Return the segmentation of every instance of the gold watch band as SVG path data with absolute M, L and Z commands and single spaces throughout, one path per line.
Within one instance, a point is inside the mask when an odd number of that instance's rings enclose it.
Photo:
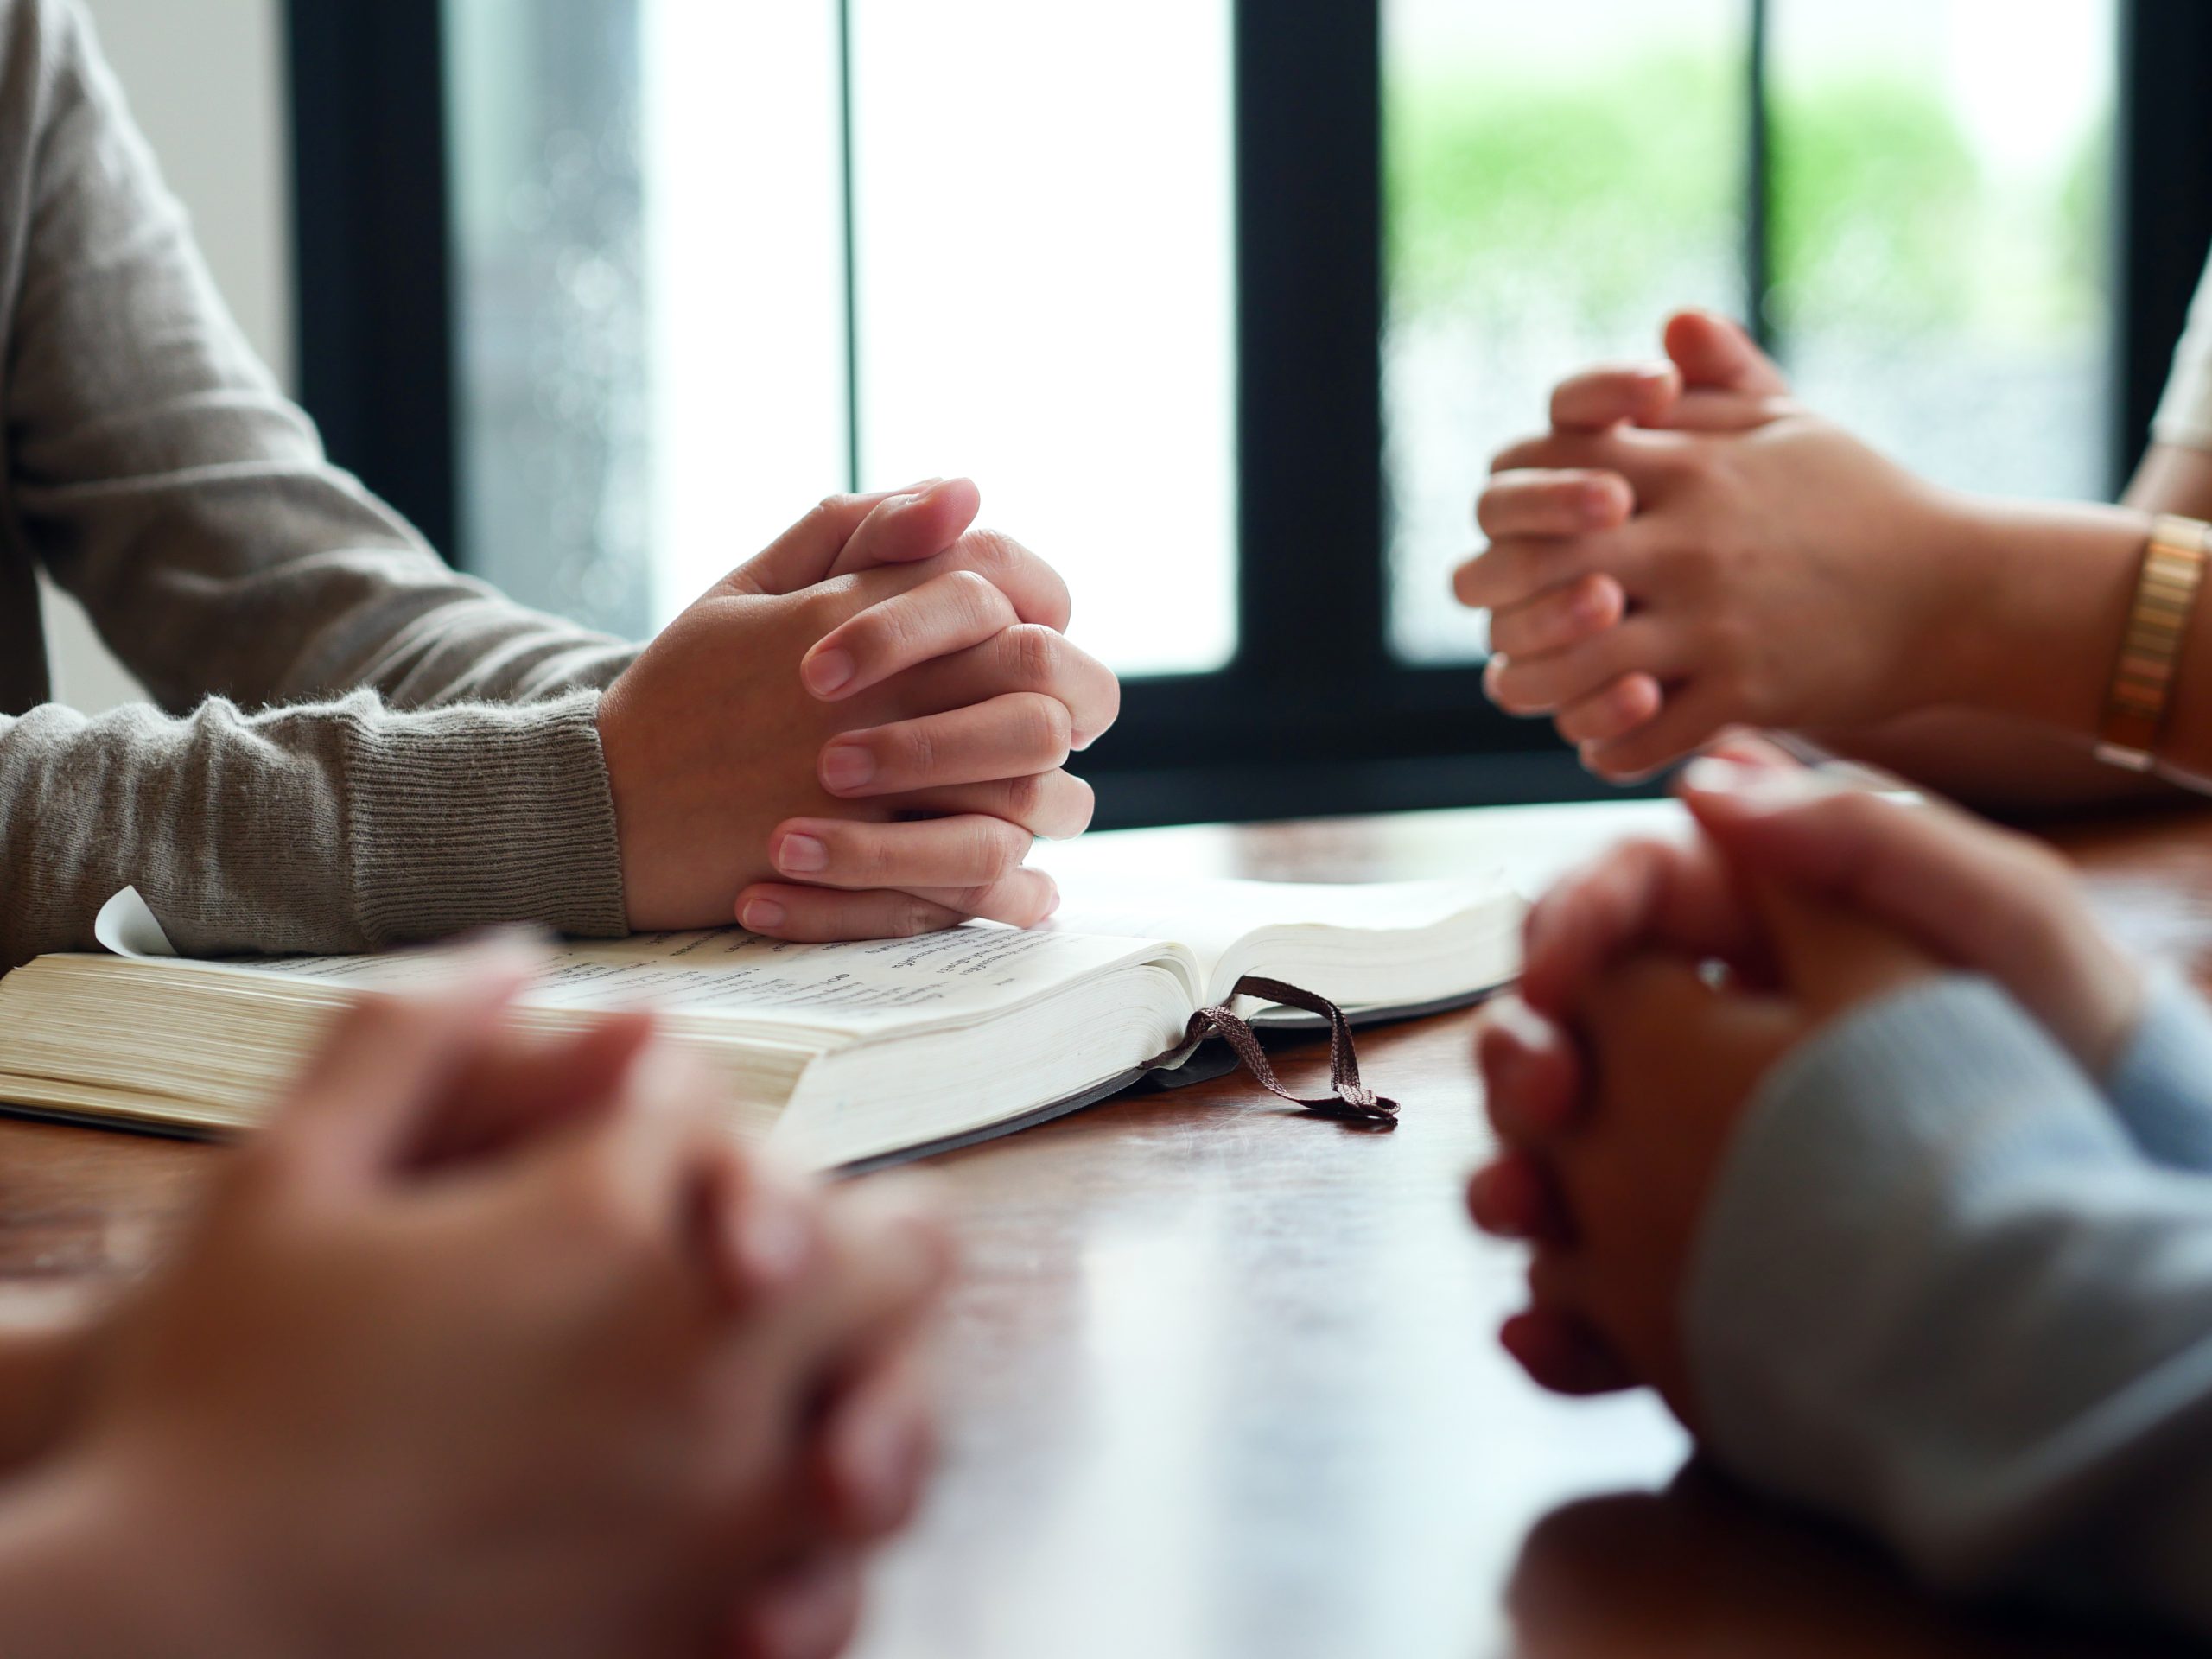
M 2212 527 L 2196 520 L 2169 515 L 2157 518 L 2144 557 L 2133 603 L 2117 658 L 2096 752 L 2101 760 L 2134 771 L 2151 771 L 2198 588 L 2201 585 Z

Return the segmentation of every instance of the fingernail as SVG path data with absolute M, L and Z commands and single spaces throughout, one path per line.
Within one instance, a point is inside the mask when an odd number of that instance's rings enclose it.
M 818 697 L 830 696 L 844 688 L 855 677 L 855 667 L 849 652 L 835 648 L 811 653 L 802 664 L 802 680 L 810 692 Z
M 753 899 L 743 905 L 739 918 L 741 926 L 753 932 L 766 932 L 782 926 L 788 918 L 785 906 L 771 900 Z
M 825 750 L 820 764 L 820 775 L 824 786 L 835 792 L 864 787 L 876 777 L 877 765 L 870 751 L 854 744 L 836 744 Z
M 778 849 L 777 863 L 779 869 L 788 874 L 815 874 L 826 869 L 830 861 L 829 848 L 822 839 L 802 834 L 788 834 L 782 838 Z

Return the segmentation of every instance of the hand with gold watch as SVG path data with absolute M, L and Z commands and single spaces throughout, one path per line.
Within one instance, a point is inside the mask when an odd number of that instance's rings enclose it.
M 1491 613 L 1486 691 L 1508 713 L 1548 717 L 1594 772 L 1627 782 L 1682 760 L 1732 727 L 1789 731 L 1964 798 L 1998 807 L 2088 803 L 2212 779 L 2212 678 L 2191 678 L 2212 620 L 2195 601 L 2212 508 L 2212 454 L 2155 448 L 2126 505 L 2008 500 L 1937 486 L 1796 402 L 1783 373 L 1738 326 L 1707 313 L 1682 313 L 1668 325 L 1664 363 L 1599 369 L 1565 380 L 1553 396 L 1550 431 L 1501 452 L 1477 510 L 1490 545 L 1457 573 L 1459 597 Z

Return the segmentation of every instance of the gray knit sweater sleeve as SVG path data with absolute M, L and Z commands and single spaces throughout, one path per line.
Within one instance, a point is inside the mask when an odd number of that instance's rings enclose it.
M 2212 1191 L 2202 1173 L 2153 1163 L 2092 1082 L 1993 983 L 1952 976 L 1878 1001 L 1844 1018 L 1782 1062 L 1762 1086 L 1724 1162 L 1701 1230 L 1687 1293 L 1686 1330 L 1708 1446 L 1740 1477 L 1869 1528 L 1935 1580 L 1955 1588 L 2167 1618 L 2212 1636 Z
M 354 950 L 497 919 L 531 919 L 575 932 L 619 932 L 624 924 L 613 810 L 594 722 L 597 692 L 627 665 L 632 648 L 515 606 L 448 569 L 404 523 L 326 461 L 310 423 L 282 397 L 230 320 L 73 0 L 0 0 L 0 401 L 4 401 L 5 548 L 0 550 L 0 657 L 35 664 L 38 632 L 28 571 L 36 561 L 85 603 L 104 636 L 162 705 L 89 721 L 48 707 L 0 721 L 0 969 L 43 950 L 86 946 L 95 910 L 118 885 L 135 882 L 188 950 Z M 21 699 L 28 676 L 0 672 L 0 694 Z

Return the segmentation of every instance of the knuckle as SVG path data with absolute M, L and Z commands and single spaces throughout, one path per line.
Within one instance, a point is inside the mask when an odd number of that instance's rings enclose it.
M 895 826 L 888 831 L 878 826 L 855 826 L 838 832 L 831 841 L 831 869 L 842 873 L 847 880 L 869 887 L 891 886 L 899 874 Z
M 846 628 L 843 643 L 858 660 L 878 664 L 906 661 L 915 651 L 921 626 L 918 607 L 893 601 L 880 604 L 857 616 Z
M 1003 785 L 1004 796 L 1002 804 L 1005 815 L 1011 821 L 1026 823 L 1039 816 L 1046 804 L 1046 778 L 1042 775 L 1026 775 L 1008 779 Z
M 995 574 L 1011 571 L 1020 561 L 1029 556 L 1014 539 L 995 530 L 979 528 L 966 532 L 956 545 L 954 563 L 958 569 L 988 579 Z
M 1036 732 L 1041 751 L 1053 754 L 1055 766 L 1068 756 L 1072 738 L 1071 717 L 1065 705 L 1054 697 L 1037 694 L 1033 702 L 1033 717 L 1038 723 Z
M 947 895 L 950 907 L 961 915 L 971 917 L 982 914 L 991 906 L 997 886 L 996 882 L 982 882 L 956 888 Z
M 1007 662 L 1008 677 L 1019 689 L 1042 692 L 1058 683 L 1064 637 L 1051 629 L 1037 624 L 1019 624 L 1001 634 L 1001 652 Z
M 978 826 L 972 834 L 965 863 L 968 869 L 994 886 L 1019 868 L 1027 853 L 1031 838 L 1027 834 L 1002 821 L 993 820 Z
M 849 644 L 868 613 L 855 616 L 852 594 L 832 583 L 806 589 L 784 601 L 791 606 L 800 631 L 809 644 L 842 628 L 846 629 L 846 641 Z
M 939 766 L 940 747 L 929 721 L 914 721 L 879 732 L 874 741 L 881 773 L 885 776 L 925 781 L 932 777 Z
M 980 570 L 960 569 L 950 572 L 944 578 L 950 604 L 958 619 L 974 626 L 993 622 L 1006 613 L 1007 607 L 1004 594 Z

